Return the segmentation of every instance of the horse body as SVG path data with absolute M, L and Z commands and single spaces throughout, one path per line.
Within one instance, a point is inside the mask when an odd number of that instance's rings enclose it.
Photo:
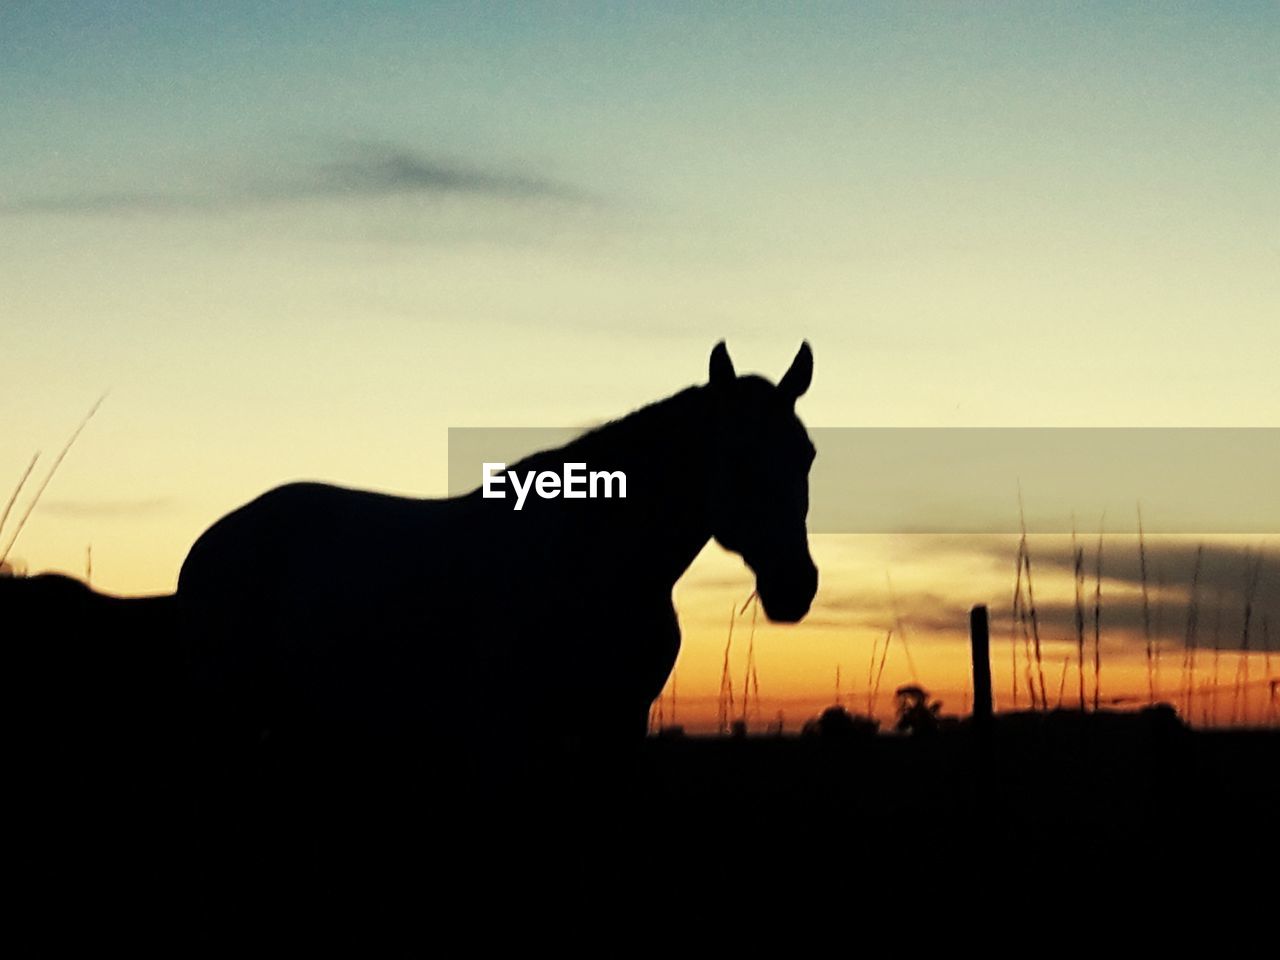
M 554 450 L 533 455 L 510 470 L 559 469 L 566 461 L 627 473 L 627 499 L 575 500 L 529 498 L 522 510 L 475 493 L 446 500 L 418 500 L 308 483 L 281 486 L 225 516 L 197 540 L 181 570 L 178 595 L 196 679 L 207 694 L 257 730 L 299 725 L 354 737 L 379 735 L 434 739 L 528 740 L 575 725 L 603 738 L 643 735 L 649 707 L 674 665 L 681 638 L 671 594 L 676 581 L 713 535 L 752 564 L 767 614 L 798 620 L 817 586 L 804 535 L 806 501 L 794 475 L 774 476 L 783 459 L 749 458 L 783 486 L 749 490 L 733 473 L 731 444 L 744 431 L 783 430 L 800 453 L 802 482 L 812 450 L 790 408 L 795 397 L 759 378 L 716 377 L 714 355 L 712 383 L 684 391 Z M 763 518 L 788 504 L 785 529 L 771 530 Z
M 493 504 L 474 495 L 448 500 L 415 500 L 307 483 L 278 487 L 220 520 L 197 541 L 182 569 L 178 588 L 200 685 L 261 727 L 298 721 L 368 734 L 471 728 L 499 738 L 533 721 L 545 729 L 562 729 L 577 716 L 599 729 L 643 731 L 648 708 L 674 664 L 680 637 L 671 595 L 674 579 L 648 577 L 630 556 L 612 559 L 574 523 L 573 507 L 542 511 L 536 522 L 515 524 Z M 539 573 L 553 570 L 564 589 L 551 589 Z

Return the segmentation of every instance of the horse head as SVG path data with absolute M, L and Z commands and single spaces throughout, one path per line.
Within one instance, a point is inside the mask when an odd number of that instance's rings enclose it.
M 816 451 L 795 411 L 795 401 L 808 390 L 814 365 L 809 345 L 804 342 L 787 372 L 776 385 L 759 376 L 737 376 L 723 341 L 711 353 L 709 385 L 711 467 L 709 501 L 713 536 L 722 547 L 741 555 L 756 577 L 756 589 L 767 616 L 773 621 L 796 622 L 807 613 L 817 589 L 818 573 L 810 554 L 807 541 L 808 475 Z

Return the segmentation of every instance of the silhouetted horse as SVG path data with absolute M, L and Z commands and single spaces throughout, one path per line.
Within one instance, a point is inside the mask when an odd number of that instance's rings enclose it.
M 182 846 L 177 829 L 185 817 L 185 772 L 180 765 L 190 746 L 185 716 L 186 661 L 179 647 L 176 612 L 173 597 L 121 598 L 101 594 L 72 578 L 50 574 L 24 578 L 0 577 L 0 625 L 6 639 L 2 694 L 9 737 L 6 852 L 13 876 L 21 878 L 22 903 L 14 912 L 38 929 L 40 941 L 52 947 L 91 929 L 100 943 L 108 929 L 149 930 L 157 914 L 177 916 L 184 894 L 172 880 Z M 78 916 L 79 924 L 65 924 L 66 916 Z
M 751 566 L 764 611 L 774 621 L 794 622 L 806 615 L 819 579 L 807 545 L 808 472 L 815 452 L 793 408 L 812 380 L 812 354 L 805 343 L 777 386 L 758 376 L 737 376 L 723 342 L 710 354 L 710 380 L 512 466 L 507 472 L 560 471 L 566 461 L 627 475 L 626 499 L 528 499 L 517 513 L 513 499 L 485 499 L 480 492 L 446 500 L 418 500 L 300 482 L 275 489 L 220 519 L 196 541 L 182 568 L 177 593 L 200 686 L 254 731 L 323 730 L 332 737 L 411 736 L 429 750 L 463 739 L 480 765 L 501 754 L 492 746 L 572 729 L 591 737 L 643 736 L 649 707 L 673 667 L 681 638 L 671 593 L 677 580 L 712 536 Z
M 179 646 L 175 600 L 169 596 L 123 598 L 100 593 L 78 580 L 55 573 L 29 577 L 0 577 L 0 618 L 7 636 L 21 641 L 7 644 L 4 698 L 6 705 L 25 704 L 16 716 L 24 743 L 36 741 L 62 765 L 74 767 L 67 759 L 92 743 L 108 743 L 121 750 L 137 750 L 141 739 L 152 740 L 175 729 L 174 702 L 183 700 L 178 688 L 186 681 L 185 658 Z M 102 751 L 96 747 L 87 752 L 99 757 Z

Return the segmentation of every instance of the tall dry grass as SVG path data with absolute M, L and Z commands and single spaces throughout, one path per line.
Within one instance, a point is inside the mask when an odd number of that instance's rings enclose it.
M 749 722 L 751 709 L 753 705 L 758 719 L 760 703 L 759 680 L 754 645 L 759 607 L 758 595 L 754 590 L 740 613 L 745 611 L 747 605 L 751 606 L 752 613 L 749 633 L 747 661 L 744 673 L 741 703 L 741 722 L 745 725 Z
M 17 522 L 11 535 L 0 550 L 0 565 L 5 562 L 45 491 L 78 438 L 106 399 L 108 393 L 104 392 L 92 405 L 63 446 Z M 39 456 L 38 451 L 7 504 L 0 522 L 0 534 L 4 524 Z
M 1155 705 L 1155 693 L 1154 664 L 1152 638 L 1151 612 L 1149 590 L 1147 556 L 1141 506 L 1139 503 L 1137 510 L 1142 605 L 1148 687 L 1148 705 Z
M 1245 583 L 1243 596 L 1244 600 L 1240 651 L 1237 655 L 1237 667 L 1233 689 L 1231 722 L 1234 727 L 1238 723 L 1248 724 L 1249 709 L 1247 690 L 1249 683 L 1249 663 L 1252 621 L 1258 586 L 1261 577 L 1262 557 L 1260 553 L 1256 558 L 1246 557 Z
M 868 717 L 874 718 L 878 707 L 879 691 L 887 659 L 890 643 L 894 632 L 891 627 L 886 634 L 882 652 L 871 693 L 868 712 Z
M 1015 584 L 1011 608 L 1010 639 L 1011 672 L 1010 677 L 1012 708 L 1016 711 L 1019 705 L 1018 654 L 1018 641 L 1019 627 L 1022 621 L 1022 558 L 1023 546 L 1020 542 L 1015 565 Z
M 0 536 L 2 536 L 10 514 L 38 461 L 41 455 L 38 450 L 32 458 L 7 501 L 3 510 L 0 514 Z M 3 563 L 8 553 L 0 555 L 0 563 Z
M 723 657 L 719 705 L 718 728 L 722 735 L 729 733 L 731 720 L 735 711 L 734 707 L 735 703 L 730 663 L 737 603 L 731 605 L 727 639 Z
M 1196 648 L 1198 640 L 1199 612 L 1199 583 L 1202 571 L 1204 547 L 1202 542 L 1198 547 L 1195 559 L 1189 595 L 1184 635 L 1184 644 L 1182 668 L 1183 680 L 1183 715 L 1190 723 L 1194 713 L 1194 698 L 1196 667 Z
M 1074 602 L 1074 621 L 1076 633 L 1078 689 L 1078 709 L 1083 712 L 1086 706 L 1085 693 L 1085 626 L 1084 593 L 1085 578 L 1084 569 L 1084 550 L 1078 546 L 1076 526 L 1073 517 L 1072 536 Z
M 1042 646 L 1038 614 L 1035 598 L 1031 556 L 1029 549 L 1023 549 L 1023 557 L 1027 594 L 1027 608 L 1033 644 L 1035 666 L 1038 683 L 1039 706 L 1041 710 L 1047 710 L 1047 696 L 1042 653 Z M 1033 701 L 1036 691 L 1033 686 Z
M 1095 712 L 1099 709 L 1101 689 L 1101 623 L 1102 601 L 1103 547 L 1105 520 L 1105 515 L 1100 524 L 1095 557 L 1095 588 L 1093 614 L 1094 638 L 1094 687 L 1093 708 Z

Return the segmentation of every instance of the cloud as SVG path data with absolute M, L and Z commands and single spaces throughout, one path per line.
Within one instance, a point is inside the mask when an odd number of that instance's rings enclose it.
M 511 202 L 541 201 L 569 205 L 595 205 L 598 201 L 584 189 L 535 173 L 486 167 L 476 163 L 426 154 L 401 145 L 360 141 L 341 145 L 316 162 L 300 165 L 274 177 L 235 177 L 215 179 L 200 188 L 115 191 L 81 191 L 0 201 L 0 215 L 43 213 L 94 215 L 116 213 L 196 213 L 315 200 L 374 199 L 386 197 L 457 198 Z M 272 168 L 282 166 L 271 159 Z
M 526 200 L 538 199 L 580 203 L 590 199 L 585 192 L 549 178 L 512 172 L 495 172 L 464 163 L 433 158 L 396 145 L 363 143 L 347 147 L 346 156 L 325 165 L 317 187 L 335 194 L 343 193 L 360 196 L 380 196 L 390 194 L 470 195 L 503 199 Z
M 1204 543 L 1197 586 L 1198 610 L 1195 626 L 1195 646 L 1202 648 L 1214 646 L 1215 636 L 1222 650 L 1238 650 L 1244 646 L 1245 608 L 1252 573 L 1262 559 L 1250 605 L 1249 646 L 1255 651 L 1263 649 L 1264 628 L 1271 634 L 1272 650 L 1278 649 L 1280 622 L 1280 558 L 1245 546 Z M 1148 538 L 1146 545 L 1148 607 L 1153 629 L 1163 645 L 1181 647 L 1185 642 L 1196 557 L 1202 546 L 1188 541 L 1165 542 L 1160 538 Z M 1105 538 L 1103 546 L 1102 627 L 1118 640 L 1132 644 L 1144 644 L 1146 616 L 1142 598 L 1142 559 L 1136 537 Z M 1035 579 L 1071 577 L 1075 568 L 1069 540 L 1058 536 L 1049 543 L 1030 543 Z M 1042 601 L 1038 596 L 1037 611 L 1045 638 L 1056 640 L 1075 636 L 1074 602 Z M 1088 631 L 1092 631 L 1096 538 L 1081 540 L 1085 553 L 1085 601 Z M 1011 560 L 1006 547 L 987 543 L 974 546 L 976 551 Z M 1008 610 L 992 613 L 1007 616 Z
M 134 517 L 164 512 L 172 507 L 173 499 L 165 497 L 111 500 L 89 499 L 82 500 L 70 499 L 43 501 L 40 506 L 40 512 L 51 516 L 76 519 L 115 517 Z
M 901 619 L 908 632 L 941 632 L 967 629 L 969 608 L 956 600 L 932 591 L 908 592 L 891 596 L 885 591 L 845 589 L 838 584 L 828 591 L 820 590 L 815 606 L 815 614 L 846 626 L 879 634 L 891 627 L 897 628 L 895 621 Z M 816 619 L 812 613 L 804 622 L 808 624 Z
M 0 202 L 0 215 L 15 215 L 41 213 L 94 215 L 123 212 L 152 213 L 195 211 L 214 208 L 213 197 L 204 198 L 193 195 L 136 192 L 100 193 L 75 192 L 66 194 L 35 197 Z
M 991 599 L 992 641 L 1008 643 L 1017 537 L 1000 536 L 969 537 L 949 534 L 895 539 L 895 561 L 926 570 L 934 562 L 941 569 L 965 568 L 975 579 L 972 592 L 958 582 L 923 590 L 900 589 L 895 597 L 846 577 L 829 577 L 824 582 L 806 625 L 882 633 L 894 620 L 895 604 L 911 640 L 937 633 L 961 636 L 967 633 L 970 603 L 984 593 Z M 1103 644 L 1113 652 L 1141 655 L 1145 646 L 1147 616 L 1163 651 L 1181 651 L 1187 638 L 1192 579 L 1199 543 L 1154 536 L 1146 539 L 1148 612 L 1143 613 L 1141 561 L 1136 536 L 1114 535 L 1104 539 L 1102 617 Z M 1272 653 L 1280 652 L 1280 556 L 1275 551 L 1218 541 L 1204 544 L 1196 593 L 1198 604 L 1192 640 L 1201 651 L 1217 644 L 1222 651 L 1237 651 L 1245 645 L 1245 603 L 1248 580 L 1261 555 L 1260 574 L 1250 608 L 1248 648 L 1260 653 L 1269 634 Z M 1069 536 L 1031 538 L 1037 613 L 1042 641 L 1060 651 L 1063 645 L 1074 647 L 1076 634 L 1072 583 L 1074 564 Z M 1087 639 L 1092 643 L 1096 536 L 1079 540 L 1085 551 L 1085 610 Z M 1008 581 L 992 594 L 991 583 Z

